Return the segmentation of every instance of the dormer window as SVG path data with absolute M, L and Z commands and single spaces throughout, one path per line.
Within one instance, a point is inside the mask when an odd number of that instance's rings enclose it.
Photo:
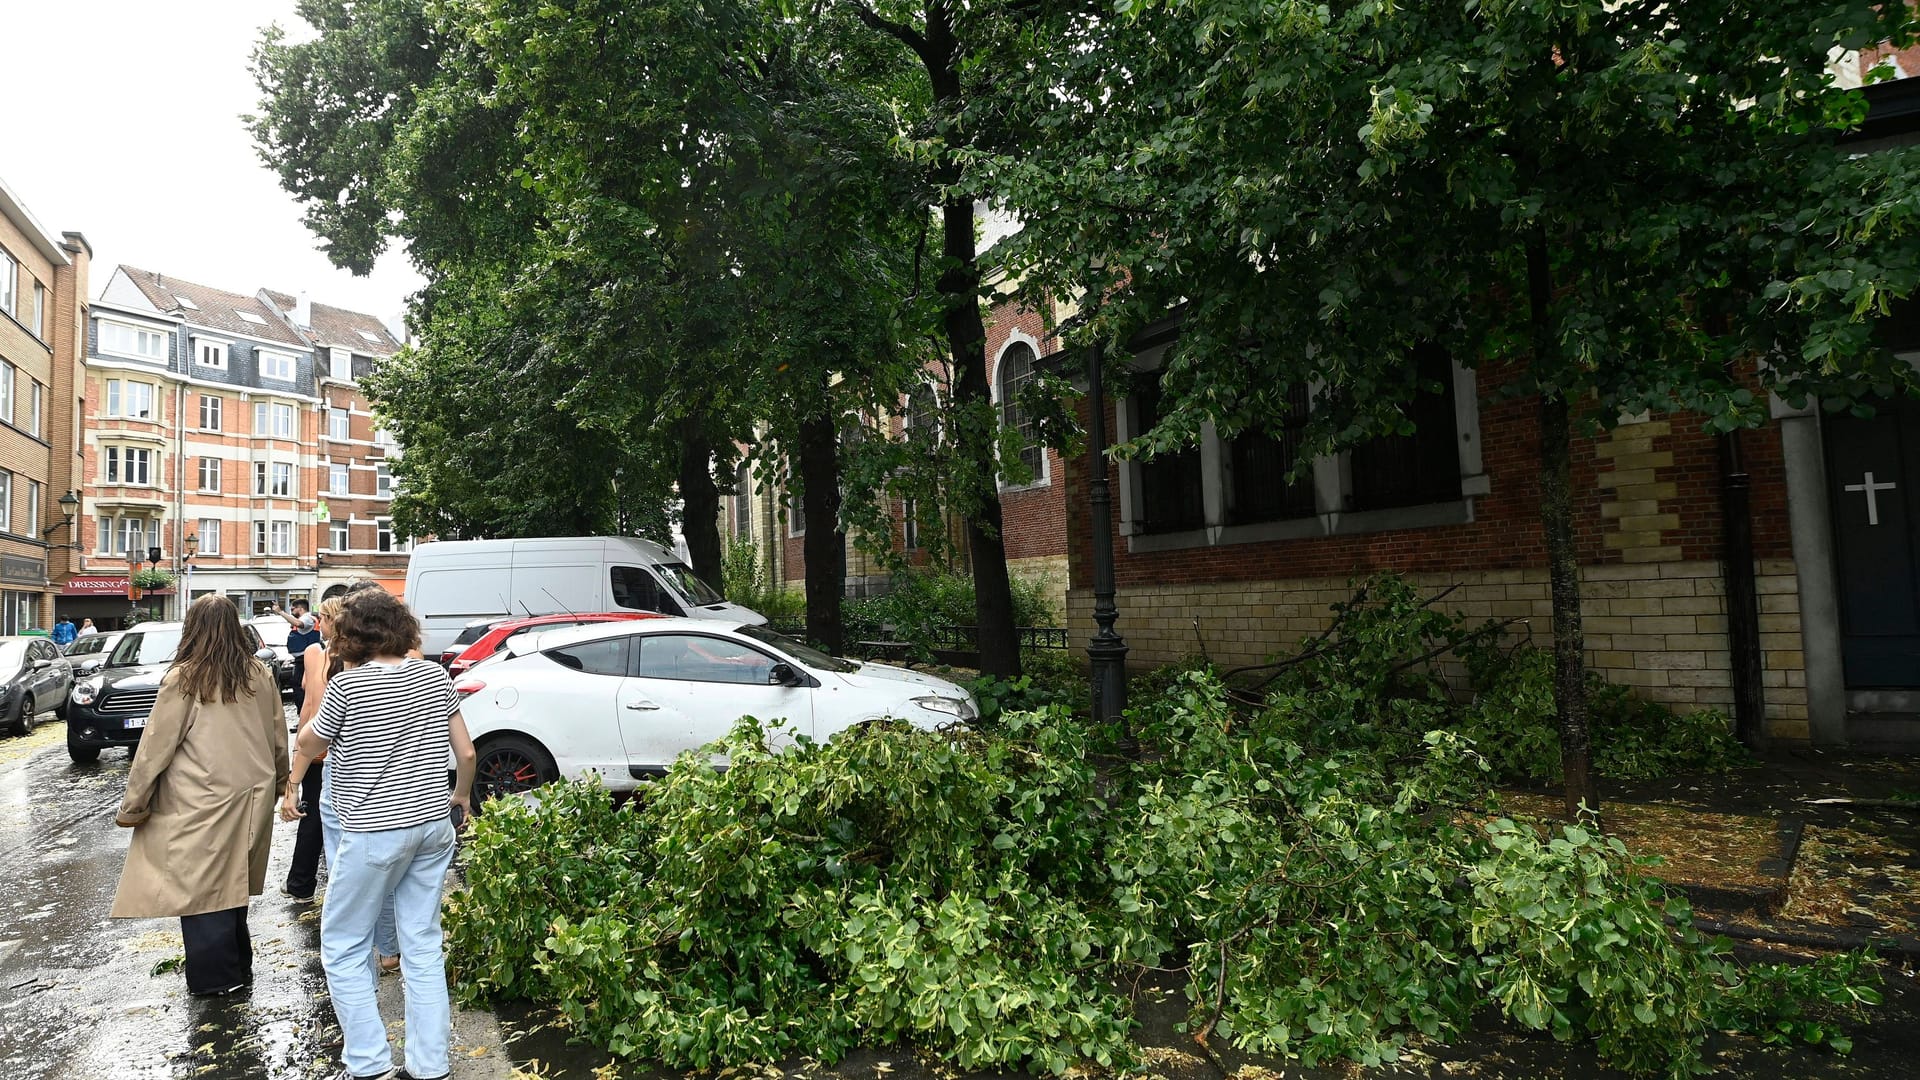
M 197 366 L 224 370 L 227 365 L 228 345 L 224 342 L 195 337 L 195 362 Z
M 179 307 L 188 310 L 199 310 L 198 305 L 191 299 L 187 297 L 176 295 L 175 300 Z
M 382 339 L 379 335 L 363 329 L 357 331 L 360 336 L 367 341 L 374 344 L 384 344 Z
M 162 361 L 166 360 L 168 335 L 165 331 L 105 320 L 98 320 L 98 352 Z
M 235 314 L 244 321 L 258 325 L 266 326 L 266 320 L 257 314 L 250 312 L 236 310 Z
M 260 377 L 289 382 L 294 381 L 294 357 L 288 354 L 268 351 L 263 349 L 258 352 L 259 370 Z

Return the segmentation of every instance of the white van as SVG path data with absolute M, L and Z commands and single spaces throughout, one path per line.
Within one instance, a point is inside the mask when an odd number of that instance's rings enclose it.
M 652 542 L 632 537 L 560 537 L 430 542 L 416 546 L 410 557 L 404 597 L 422 624 L 422 652 L 431 658 L 440 654 L 469 623 L 479 619 L 548 614 L 639 610 L 740 624 L 765 624 L 764 616 L 727 602 L 670 551 Z

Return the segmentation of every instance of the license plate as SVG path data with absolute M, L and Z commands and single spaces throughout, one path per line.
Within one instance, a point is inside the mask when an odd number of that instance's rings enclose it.
M 142 729 L 147 726 L 148 718 L 145 717 L 127 718 L 123 724 L 124 729 L 129 730 Z

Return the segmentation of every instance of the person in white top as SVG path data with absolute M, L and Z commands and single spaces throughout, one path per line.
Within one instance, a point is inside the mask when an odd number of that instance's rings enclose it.
M 90 618 L 86 618 L 77 632 L 76 639 L 92 636 L 98 633 L 98 629 Z
M 321 953 L 333 1005 L 344 1035 L 343 1061 L 349 1078 L 384 1078 L 393 1074 L 393 1057 L 376 999 L 377 975 L 367 961 L 382 903 L 392 894 L 406 1000 L 406 1074 L 424 1080 L 448 1076 L 451 1021 L 441 926 L 441 901 L 459 824 L 468 812 L 476 755 L 449 677 L 438 665 L 407 655 L 419 646 L 419 623 L 401 601 L 382 590 L 371 589 L 346 595 L 334 624 L 333 652 L 346 667 L 329 679 L 317 714 L 298 734 L 298 751 L 309 759 L 327 752 L 327 796 L 340 830 L 322 912 Z M 445 763 L 450 750 L 456 762 L 456 786 L 448 792 Z

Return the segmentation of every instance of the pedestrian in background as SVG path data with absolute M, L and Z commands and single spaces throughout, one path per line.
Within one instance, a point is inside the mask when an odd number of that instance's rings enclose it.
M 63 650 L 76 639 L 76 628 L 68 616 L 61 616 L 54 626 L 51 639 Z
M 76 639 L 91 636 L 99 632 L 90 618 L 84 618 L 82 623 L 76 634 Z
M 451 1019 L 441 928 L 441 904 L 446 874 L 454 853 L 457 826 L 450 812 L 464 820 L 476 757 L 449 677 L 438 665 L 409 655 L 420 646 L 419 624 L 403 603 L 381 589 L 367 589 L 346 595 L 335 623 L 332 648 L 344 667 L 328 681 L 317 715 L 299 736 L 299 749 L 309 757 L 328 751 L 327 798 L 340 827 L 322 914 L 321 951 L 330 994 L 344 1037 L 345 1076 L 383 1078 L 392 1074 L 392 1052 L 376 1001 L 377 976 L 366 961 L 383 901 L 392 894 L 405 984 L 407 1074 L 425 1080 L 448 1075 Z M 450 749 L 457 766 L 456 787 L 448 792 L 445 767 Z
M 273 672 L 256 659 L 232 601 L 210 594 L 189 606 L 174 663 L 163 679 L 129 775 L 116 823 L 135 829 L 111 913 L 114 918 L 180 916 L 188 991 L 200 996 L 232 993 L 252 983 L 251 946 L 246 917 L 248 899 L 263 892 L 270 846 L 273 801 L 288 772 L 286 725 Z

